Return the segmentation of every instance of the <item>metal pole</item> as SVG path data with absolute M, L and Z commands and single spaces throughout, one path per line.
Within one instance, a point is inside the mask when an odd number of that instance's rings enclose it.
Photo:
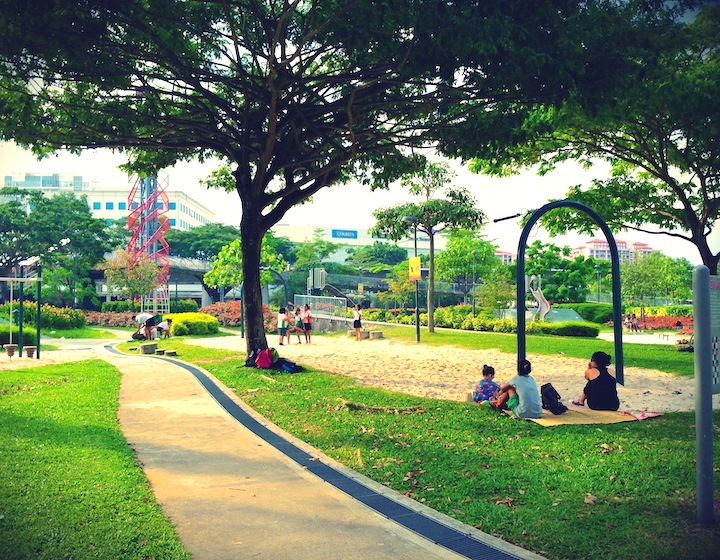
M 41 340 L 41 308 L 42 304 L 41 297 L 42 269 L 42 263 L 38 261 L 37 271 L 38 279 L 37 277 L 36 320 L 36 359 L 40 360 Z
M 598 292 L 597 299 L 598 303 L 600 303 L 601 293 L 601 270 L 599 266 L 597 266 L 596 269 L 597 273 L 598 285 Z
M 472 253 L 473 259 L 473 263 L 472 278 L 473 276 L 472 285 L 472 313 L 473 319 L 476 315 L 476 301 L 475 294 L 474 290 L 475 290 L 476 279 L 475 258 L 477 251 L 473 249 Z
M 77 310 L 77 297 L 76 293 L 77 271 L 77 255 L 73 253 L 73 284 L 72 293 L 73 301 L 72 308 Z
M 419 302 L 419 280 L 415 280 L 415 312 L 416 334 L 416 342 L 420 343 L 420 325 Z M 414 255 L 417 259 L 418 256 L 417 239 L 417 219 L 414 223 Z M 421 272 L 421 266 L 420 269 Z
M 696 442 L 697 456 L 696 463 L 697 485 L 697 510 L 698 522 L 707 525 L 715 524 L 714 513 L 713 462 L 712 368 L 710 279 L 709 269 L 701 264 L 693 270 L 693 298 L 695 349 L 694 358 L 696 387 L 695 394 L 696 426 Z

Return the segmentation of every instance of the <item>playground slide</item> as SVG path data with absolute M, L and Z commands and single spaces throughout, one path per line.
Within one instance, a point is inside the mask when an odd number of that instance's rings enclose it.
M 331 293 L 333 296 L 346 299 L 347 307 L 353 307 L 357 304 L 349 297 L 345 294 L 332 285 L 328 284 L 325 284 L 324 289 Z
M 531 276 L 529 284 L 529 290 L 538 304 L 538 312 L 541 320 L 544 321 L 550 309 L 550 304 L 545 297 L 539 287 L 537 289 L 533 289 L 532 285 L 533 281 L 538 278 L 535 276 Z

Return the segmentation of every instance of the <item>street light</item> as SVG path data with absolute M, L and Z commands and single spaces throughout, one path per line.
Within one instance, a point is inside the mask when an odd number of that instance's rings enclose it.
M 475 287 L 476 279 L 475 258 L 477 253 L 476 249 L 472 251 L 473 260 L 472 275 L 473 275 L 472 286 L 472 313 L 473 319 L 476 315 L 475 291 L 474 293 Z
M 415 279 L 415 315 L 416 337 L 416 342 L 420 343 L 420 330 L 419 307 L 419 280 Z M 417 241 L 417 236 L 418 218 L 413 216 L 406 216 L 401 220 L 413 224 L 414 238 L 414 256 L 418 258 Z
M 597 302 L 600 303 L 601 293 L 601 268 L 598 264 L 598 266 L 596 266 L 597 275 L 598 289 Z

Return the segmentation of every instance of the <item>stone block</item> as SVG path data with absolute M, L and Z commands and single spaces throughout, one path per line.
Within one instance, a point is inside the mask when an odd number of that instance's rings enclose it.
M 156 343 L 144 343 L 146 344 L 141 344 L 139 347 L 141 355 L 142 354 L 155 354 L 159 345 Z

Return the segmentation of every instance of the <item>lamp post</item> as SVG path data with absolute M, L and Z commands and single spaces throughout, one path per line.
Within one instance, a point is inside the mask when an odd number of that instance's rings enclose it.
M 419 306 L 419 280 L 415 279 L 415 315 L 416 337 L 416 342 L 420 343 L 420 329 Z M 413 216 L 405 216 L 402 221 L 414 224 L 413 225 L 414 237 L 414 256 L 418 258 L 417 243 L 417 236 L 418 218 Z
M 596 266 L 597 278 L 598 285 L 597 298 L 597 302 L 600 303 L 601 293 L 601 270 L 600 265 Z
M 473 319 L 476 315 L 476 311 L 475 292 L 474 294 L 476 279 L 475 258 L 478 251 L 474 250 L 472 252 L 473 261 L 472 272 L 473 279 L 472 282 L 472 313 Z
M 77 274 L 77 259 L 79 255 L 77 253 L 73 253 L 72 257 L 73 259 L 73 272 L 72 295 L 73 301 L 72 308 L 77 310 L 77 303 L 78 301 L 76 292 Z

